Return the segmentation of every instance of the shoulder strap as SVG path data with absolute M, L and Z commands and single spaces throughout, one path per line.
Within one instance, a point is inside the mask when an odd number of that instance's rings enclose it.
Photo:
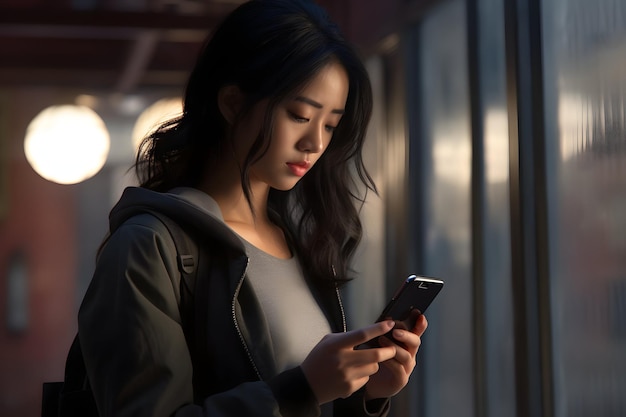
M 189 235 L 183 231 L 180 225 L 164 214 L 150 210 L 145 210 L 150 214 L 159 219 L 167 229 L 173 239 L 177 253 L 177 262 L 178 268 L 181 273 L 181 299 L 179 308 L 183 311 L 182 304 L 193 299 L 197 270 L 197 260 L 198 252 L 196 243 Z M 183 297 L 184 293 L 192 298 Z
M 194 370 L 193 377 L 194 397 L 199 404 L 204 399 L 200 393 L 205 392 L 205 383 L 202 372 L 197 370 L 206 369 L 206 360 L 204 356 L 203 337 L 196 337 L 197 331 L 197 323 L 204 323 L 195 308 L 195 292 L 197 276 L 202 268 L 198 244 L 189 234 L 184 231 L 180 225 L 161 213 L 148 211 L 152 215 L 158 218 L 168 230 L 176 246 L 178 267 L 181 274 L 179 310 L 181 315 L 181 323 Z
M 90 389 L 78 335 L 76 335 L 68 354 L 66 361 L 64 382 L 44 383 L 43 388 L 42 417 L 68 416 L 85 417 L 98 415 L 93 396 Z M 193 352 L 194 341 L 192 339 L 194 334 L 192 330 L 195 322 L 194 313 L 194 293 L 198 264 L 198 247 L 195 241 L 174 221 L 161 213 L 150 210 L 144 211 L 159 219 L 171 235 L 176 248 L 178 268 L 181 274 L 179 310 L 181 315 L 183 329 L 189 348 Z
M 98 417 L 98 411 L 89 384 L 78 335 L 76 335 L 70 349 L 66 360 L 64 382 L 51 382 L 43 384 L 42 403 L 42 417 Z
M 180 291 L 179 310 L 181 317 L 181 323 L 188 347 L 191 353 L 193 361 L 195 349 L 194 331 L 196 322 L 194 304 L 194 299 L 196 279 L 198 272 L 198 246 L 189 234 L 184 231 L 180 225 L 169 217 L 159 212 L 146 209 L 146 212 L 160 220 L 170 234 L 176 247 L 178 268 L 181 274 L 180 285 Z

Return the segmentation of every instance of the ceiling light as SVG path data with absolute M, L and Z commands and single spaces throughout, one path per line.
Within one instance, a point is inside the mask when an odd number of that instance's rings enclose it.
M 144 110 L 139 116 L 134 126 L 132 134 L 133 147 L 136 151 L 143 139 L 151 134 L 163 123 L 181 115 L 183 111 L 182 98 L 164 98 L 156 102 Z
M 27 160 L 35 171 L 44 178 L 50 181 L 61 184 L 73 184 L 81 182 L 91 177 L 100 171 L 106 161 L 110 146 L 110 136 L 102 119 L 92 110 L 85 106 L 65 105 L 46 108 L 34 118 L 28 126 L 24 143 L 24 148 Z

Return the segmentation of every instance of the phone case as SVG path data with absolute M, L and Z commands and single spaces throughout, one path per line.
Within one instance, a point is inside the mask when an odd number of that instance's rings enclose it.
M 416 322 L 420 315 L 424 313 L 441 290 L 445 282 L 441 280 L 414 275 L 410 275 L 403 283 L 389 302 L 376 321 L 393 320 L 395 323 L 394 329 L 412 330 L 415 326 Z M 379 346 L 377 340 L 373 340 L 358 347 L 361 348 L 375 347 Z M 396 343 L 401 344 L 394 340 L 391 331 L 385 335 Z
M 408 330 L 413 328 L 419 315 L 423 314 L 443 287 L 443 281 L 436 279 L 410 275 L 392 298 L 379 317 L 377 321 L 390 319 L 396 321 L 396 328 L 401 328 Z

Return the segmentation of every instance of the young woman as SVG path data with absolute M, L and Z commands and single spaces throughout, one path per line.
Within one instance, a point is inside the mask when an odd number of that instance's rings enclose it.
M 110 235 L 99 254 L 96 271 L 79 312 L 79 336 L 91 388 L 101 416 L 345 416 L 386 415 L 390 398 L 406 386 L 427 321 L 422 317 L 412 331 L 394 330 L 397 345 L 384 336 L 393 326 L 393 322 L 383 322 L 348 332 L 338 288 L 350 279 L 349 262 L 361 236 L 355 189 L 358 182 L 374 187 L 363 165 L 361 151 L 372 104 L 371 91 L 366 71 L 354 52 L 320 8 L 310 2 L 297 0 L 255 0 L 245 3 L 229 15 L 207 43 L 188 82 L 183 116 L 164 125 L 142 143 L 136 166 L 141 186 L 128 188 L 110 214 Z M 203 266 L 193 289 L 194 305 L 191 322 L 183 319 L 179 308 L 182 296 L 173 238 L 160 220 L 147 211 L 160 213 L 173 220 L 198 243 L 198 263 Z M 372 338 L 379 338 L 379 348 L 354 349 Z

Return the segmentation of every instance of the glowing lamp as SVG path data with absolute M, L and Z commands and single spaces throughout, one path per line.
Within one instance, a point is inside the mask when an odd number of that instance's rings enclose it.
M 47 107 L 34 118 L 28 126 L 24 143 L 24 150 L 28 161 L 34 170 L 41 176 L 50 181 L 61 184 L 73 184 L 81 182 L 93 176 L 101 170 L 105 163 L 110 149 L 110 137 L 107 129 L 102 119 L 92 110 L 86 106 L 66 105 Z
M 133 129 L 132 136 L 133 146 L 136 151 L 143 139 L 152 133 L 163 123 L 181 115 L 183 111 L 183 107 L 181 98 L 165 98 L 157 101 L 142 112 L 137 119 Z

